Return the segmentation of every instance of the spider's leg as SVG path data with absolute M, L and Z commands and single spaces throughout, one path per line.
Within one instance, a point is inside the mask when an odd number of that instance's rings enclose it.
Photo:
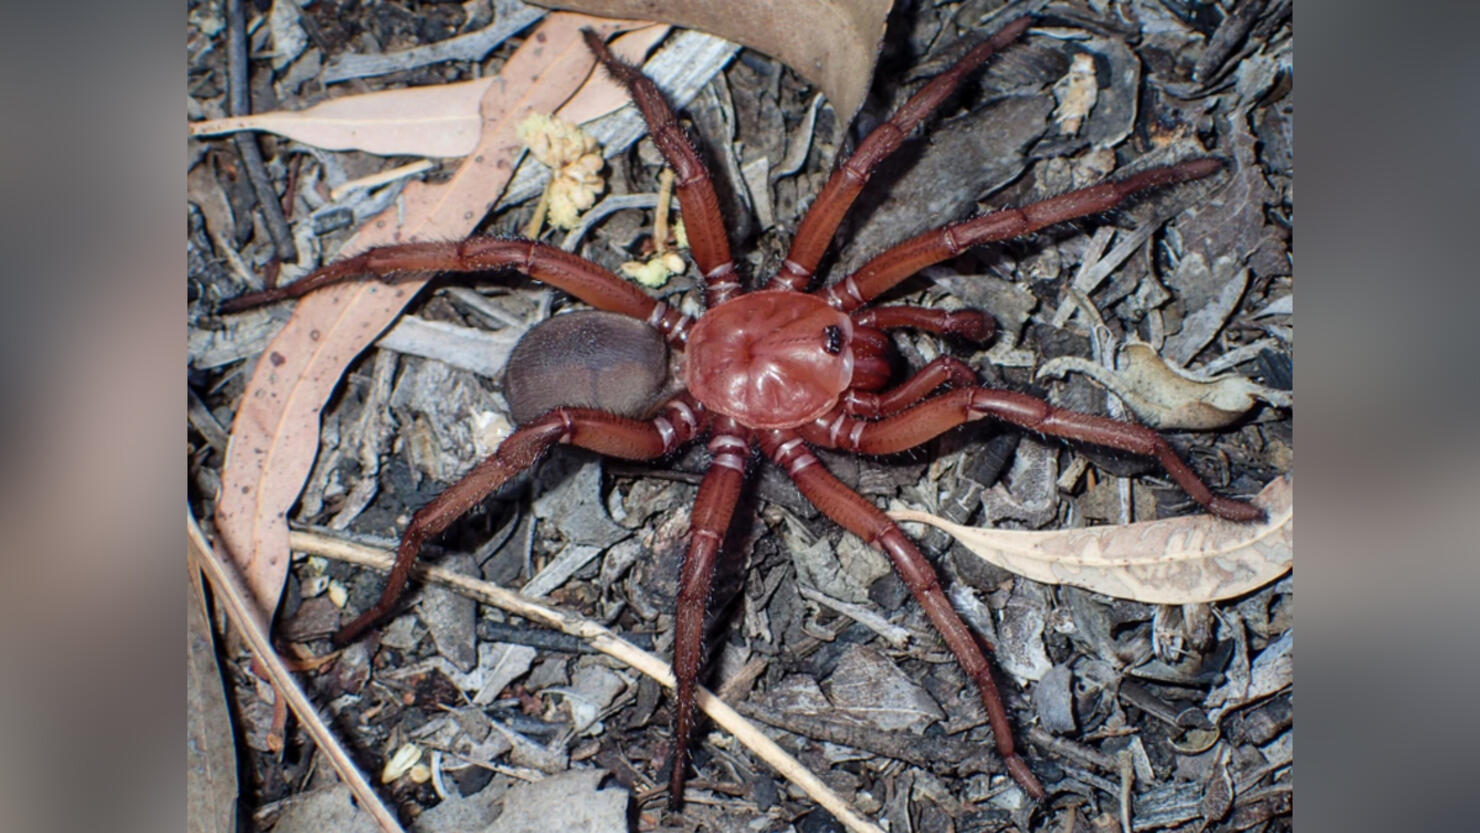
M 673 667 L 677 683 L 673 736 L 672 768 L 670 774 L 668 804 L 674 810 L 681 808 L 687 771 L 689 742 L 692 732 L 696 682 L 703 657 L 704 622 L 711 592 L 715 563 L 743 484 L 751 433 L 728 417 L 717 419 L 708 448 L 714 456 L 700 487 L 692 514 L 690 543 L 681 571 L 676 611 Z
M 969 309 L 950 311 L 910 305 L 891 305 L 856 310 L 850 315 L 855 324 L 881 329 L 908 328 L 944 335 L 955 335 L 972 341 L 983 342 L 990 341 L 995 334 L 996 322 L 992 317 L 981 310 Z
M 711 308 L 738 293 L 740 287 L 732 259 L 725 226 L 714 187 L 707 170 L 655 83 L 636 68 L 618 59 L 595 32 L 585 29 L 584 34 L 588 46 L 612 76 L 626 86 L 648 125 L 652 139 L 675 173 L 675 184 L 692 256 L 706 278 L 706 305 Z
M 1263 520 L 1265 512 L 1252 504 L 1214 494 L 1160 434 L 1145 426 L 1062 409 L 1037 398 L 1017 392 L 977 387 L 947 392 L 896 415 L 872 423 L 838 417 L 836 426 L 814 424 L 798 429 L 808 441 L 872 455 L 890 454 L 913 448 L 965 422 L 991 417 L 1040 433 L 1103 446 L 1155 458 L 1188 495 L 1214 515 L 1234 521 Z
M 591 262 L 553 246 L 526 240 L 475 236 L 459 242 L 419 242 L 376 247 L 352 257 L 332 262 L 291 284 L 241 296 L 221 303 L 220 311 L 229 313 L 307 294 L 323 287 L 373 275 L 390 283 L 399 278 L 419 278 L 430 272 L 475 272 L 512 268 L 544 283 L 563 290 L 595 307 L 647 321 L 659 329 L 670 342 L 680 340 L 691 321 L 648 295 L 632 283 Z
M 1200 158 L 1170 166 L 1154 168 L 1117 180 L 1101 183 L 1017 208 L 1005 209 L 925 232 L 885 250 L 842 281 L 826 288 L 821 294 L 832 305 L 845 311 L 854 310 L 885 292 L 922 268 L 947 260 L 976 245 L 1013 238 L 1073 219 L 1108 211 L 1136 192 L 1209 176 L 1224 167 L 1222 161 L 1214 158 Z
M 1002 702 L 988 664 L 975 637 L 949 603 L 929 562 L 898 526 L 879 509 L 830 474 L 796 433 L 789 431 L 768 431 L 759 435 L 762 449 L 789 475 L 803 494 L 823 513 L 870 544 L 884 551 L 964 670 L 975 683 L 991 724 L 998 751 L 1012 777 L 1034 798 L 1044 799 L 1045 791 L 1015 749 L 1013 737 Z
M 877 393 L 851 389 L 843 395 L 840 409 L 817 420 L 815 425 L 827 425 L 830 433 L 834 424 L 840 429 L 849 421 L 837 422 L 838 417 L 845 415 L 852 417 L 876 418 L 897 412 L 918 402 L 948 383 L 956 387 L 977 385 L 978 379 L 971 367 L 960 360 L 949 356 L 940 356 L 930 362 L 897 387 Z
M 986 61 L 989 57 L 1021 36 L 1031 23 L 1031 17 L 1021 17 L 1008 24 L 989 39 L 976 46 L 950 68 L 932 79 L 885 122 L 871 131 L 854 152 L 830 177 L 801 222 L 782 268 L 769 284 L 770 289 L 788 288 L 800 291 L 806 288 L 843 217 L 866 183 L 877 165 L 899 148 L 912 130 L 957 88 L 966 75 Z
M 425 541 L 444 530 L 463 514 L 520 472 L 532 466 L 547 449 L 558 443 L 566 443 L 624 459 L 647 460 L 665 455 L 693 437 L 702 427 L 704 412 L 684 396 L 669 402 L 659 417 L 643 422 L 588 409 L 560 408 L 549 413 L 506 438 L 492 455 L 414 514 L 402 537 L 394 564 L 378 602 L 334 635 L 335 644 L 349 644 L 393 609 L 404 589 L 413 565 Z

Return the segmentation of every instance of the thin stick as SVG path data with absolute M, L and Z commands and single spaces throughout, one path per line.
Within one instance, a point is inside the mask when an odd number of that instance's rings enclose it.
M 217 601 L 223 605 L 228 617 L 246 640 L 257 660 L 265 670 L 279 697 L 283 698 L 354 795 L 360 806 L 371 815 L 384 833 L 405 833 L 394 816 L 387 810 L 334 735 L 318 714 L 274 649 L 267 635 L 258 624 L 259 618 L 253 598 L 230 560 L 216 553 L 207 542 L 193 515 L 187 509 L 187 558 L 190 565 L 201 570 L 211 585 Z
M 545 626 L 585 639 L 592 647 L 624 663 L 671 689 L 677 685 L 669 663 L 636 647 L 602 625 L 487 582 L 477 580 L 434 566 L 420 565 L 414 574 Z M 860 815 L 838 794 L 740 714 L 704 688 L 697 688 L 696 704 L 720 726 L 855 833 L 883 833 L 881 829 Z M 391 551 L 347 542 L 315 533 L 290 532 L 290 548 L 294 551 L 323 556 L 388 572 L 394 561 Z
M 531 240 L 538 240 L 543 227 L 548 210 L 551 192 L 556 182 L 555 176 L 556 172 L 552 170 L 552 176 L 547 182 L 533 213 L 526 226 L 523 233 L 525 237 Z
M 298 258 L 295 241 L 279 201 L 270 181 L 255 136 L 248 131 L 234 135 L 234 141 L 256 195 L 278 259 L 285 262 L 295 262 Z M 228 0 L 226 5 L 228 29 L 227 40 L 228 64 L 228 113 L 232 116 L 245 116 L 251 113 L 244 4 L 241 0 Z
M 330 200 L 338 201 L 355 189 L 368 189 L 392 182 L 397 179 L 409 177 L 432 169 L 436 166 L 432 161 L 424 159 L 417 162 L 392 168 L 364 177 L 348 181 L 330 189 Z
M 664 166 L 659 175 L 659 186 L 657 203 L 654 218 L 654 235 L 653 242 L 655 255 L 662 255 L 667 249 L 667 239 L 669 232 L 669 224 L 670 204 L 673 191 L 674 173 L 671 167 Z

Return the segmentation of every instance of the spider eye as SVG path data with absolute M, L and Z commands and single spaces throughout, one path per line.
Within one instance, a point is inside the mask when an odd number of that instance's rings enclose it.
M 843 346 L 843 334 L 841 328 L 836 325 L 830 325 L 825 327 L 823 332 L 824 340 L 824 348 L 827 353 L 835 355 L 841 353 Z

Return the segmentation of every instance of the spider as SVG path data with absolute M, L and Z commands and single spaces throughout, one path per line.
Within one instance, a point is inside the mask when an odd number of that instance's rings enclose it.
M 951 312 L 916 306 L 871 306 L 877 298 L 916 272 L 976 245 L 1013 238 L 1066 221 L 1111 210 L 1134 193 L 1209 176 L 1223 167 L 1217 158 L 1194 159 L 937 228 L 892 246 L 840 281 L 809 292 L 817 268 L 842 219 L 876 167 L 978 66 L 1022 36 L 1032 21 L 1026 16 L 1008 24 L 927 84 L 866 138 L 832 174 L 801 222 L 781 269 L 760 290 L 743 291 L 710 175 L 653 81 L 615 57 L 599 37 L 587 30 L 586 43 L 607 71 L 626 86 L 649 126 L 651 136 L 672 169 L 694 260 L 703 275 L 706 312 L 692 319 L 591 261 L 538 242 L 477 236 L 458 242 L 422 242 L 382 247 L 330 264 L 289 286 L 243 296 L 223 304 L 224 312 L 302 295 L 329 284 L 371 275 L 384 279 L 431 271 L 475 272 L 514 269 L 600 309 L 646 323 L 671 349 L 683 352 L 682 389 L 647 420 L 564 403 L 525 422 L 487 458 L 413 515 L 379 601 L 334 635 L 337 644 L 351 643 L 395 608 L 423 544 L 560 443 L 630 460 L 656 460 L 705 435 L 711 458 L 693 507 L 690 538 L 678 589 L 673 666 L 677 682 L 669 804 L 676 809 L 682 804 L 706 609 L 717 558 L 756 449 L 781 469 L 823 514 L 884 552 L 979 692 L 1005 768 L 1029 795 L 1041 800 L 1047 794 L 1019 752 L 984 650 L 946 598 L 935 572 L 921 551 L 881 510 L 833 476 L 812 452 L 814 447 L 881 456 L 912 449 L 963 423 L 991 417 L 1036 432 L 1154 457 L 1189 496 L 1217 516 L 1236 521 L 1259 520 L 1264 512 L 1251 504 L 1214 494 L 1161 436 L 1146 427 L 1064 410 L 1026 394 L 982 387 L 970 367 L 953 357 L 938 357 L 901 384 L 890 388 L 890 329 L 908 328 L 983 342 L 995 335 L 994 319 L 977 309 Z

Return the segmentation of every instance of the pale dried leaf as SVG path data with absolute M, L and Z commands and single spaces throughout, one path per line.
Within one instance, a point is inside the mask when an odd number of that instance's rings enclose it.
M 1040 724 L 1046 729 L 1057 734 L 1070 734 L 1078 728 L 1073 691 L 1073 674 L 1069 667 L 1063 664 L 1054 666 L 1040 678 L 1033 690 L 1033 700 Z
M 577 93 L 558 110 L 557 115 L 567 121 L 577 124 L 584 124 L 625 106 L 630 100 L 627 89 L 605 72 L 599 71 L 593 73 Z M 668 34 L 672 27 L 665 24 L 651 24 L 622 34 L 610 41 L 608 45 L 614 55 L 631 64 L 641 66 L 649 52 Z
M 212 136 L 244 130 L 267 131 L 327 150 L 360 150 L 385 156 L 408 155 L 435 157 L 461 157 L 476 149 L 484 121 L 478 110 L 499 75 L 464 82 L 376 92 L 333 99 L 300 111 L 278 111 L 190 123 L 189 136 Z M 594 74 L 580 92 L 560 106 L 562 117 L 580 124 L 625 106 L 627 93 L 604 73 Z M 615 40 L 612 45 L 614 52 L 628 61 L 640 62 L 644 54 L 670 30 L 664 25 L 647 25 Z
M 668 0 L 660 5 L 647 0 L 556 0 L 537 4 L 612 17 L 644 17 L 699 30 L 748 46 L 783 62 L 824 92 L 843 124 L 851 120 L 869 90 L 891 0 L 751 0 L 717 3 L 707 0 Z
M 203 161 L 190 169 L 187 175 L 187 199 L 200 209 L 209 235 L 223 241 L 233 238 L 235 233 L 235 221 L 229 202 L 208 161 Z
M 379 780 L 383 784 L 388 784 L 394 782 L 408 772 L 414 764 L 420 760 L 423 754 L 423 750 L 415 744 L 407 743 L 397 749 L 386 762 L 382 769 Z
M 288 565 L 286 514 L 296 500 L 312 464 L 318 442 L 318 414 L 348 364 L 397 317 L 422 284 L 407 279 L 389 287 L 377 281 L 340 284 L 311 294 L 296 304 L 292 318 L 267 347 L 244 391 L 222 475 L 222 494 L 215 516 L 219 531 L 264 611 L 275 610 Z M 608 33 L 621 24 L 570 14 L 550 15 L 506 64 L 501 77 L 528 80 L 528 84 L 489 85 L 481 108 L 485 121 L 479 145 L 447 183 L 432 186 L 410 182 L 401 201 L 370 222 L 339 251 L 345 257 L 378 245 L 429 239 L 461 239 L 473 230 L 506 184 L 519 149 L 513 126 L 530 112 L 556 110 L 589 74 L 595 61 L 579 35 L 581 27 L 593 27 Z
M 1121 398 L 1144 424 L 1162 430 L 1207 430 L 1226 427 L 1244 416 L 1261 400 L 1280 407 L 1290 407 L 1292 400 L 1289 393 L 1259 385 L 1240 375 L 1232 374 L 1202 380 L 1164 359 L 1147 344 L 1133 342 L 1122 347 L 1117 357 L 1117 367 L 1113 370 L 1093 361 L 1071 356 L 1057 358 L 1044 363 L 1037 373 L 1038 377 L 1062 377 L 1069 372 L 1084 373 L 1108 388 Z
M 214 644 L 212 630 L 203 610 L 200 589 L 187 581 L 187 747 L 186 794 L 187 829 L 204 833 L 232 833 L 236 830 L 237 754 Z
M 493 702 L 506 686 L 529 671 L 538 652 L 530 646 L 483 642 L 478 645 L 479 665 L 472 673 L 462 678 L 454 677 L 454 681 L 465 690 L 474 692 L 473 702 L 478 705 L 487 705 Z
M 924 522 L 948 532 L 975 554 L 996 565 L 1036 581 L 1052 584 L 1068 584 L 1112 596 L 1150 603 L 1175 604 L 1207 602 L 1239 596 L 1265 584 L 1290 570 L 1293 558 L 1293 477 L 1287 474 L 1273 481 L 1251 502 L 1265 509 L 1269 517 L 1265 523 L 1235 523 L 1204 514 L 1124 525 L 1041 532 L 971 528 L 921 511 L 897 511 L 889 513 L 895 520 Z
M 267 131 L 328 150 L 356 149 L 382 155 L 417 155 L 435 157 L 458 157 L 470 153 L 477 144 L 482 121 L 479 115 L 479 103 L 498 75 L 470 81 L 405 89 L 387 90 L 332 99 L 301 111 L 277 111 L 191 123 L 187 132 L 192 136 L 209 136 L 245 130 Z

